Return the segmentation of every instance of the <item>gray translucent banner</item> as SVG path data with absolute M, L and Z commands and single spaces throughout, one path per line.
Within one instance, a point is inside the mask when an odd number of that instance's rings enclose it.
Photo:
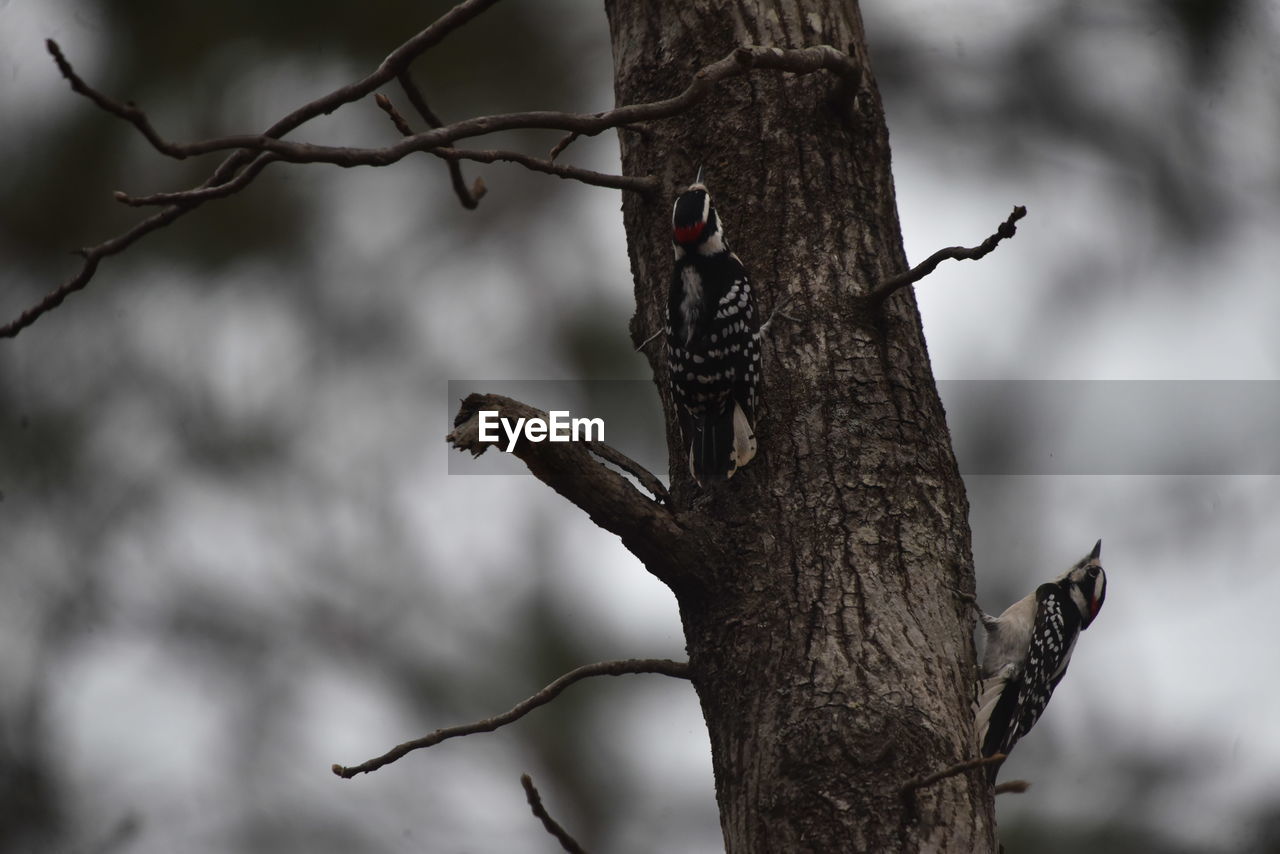
M 938 384 L 962 475 L 1280 475 L 1280 381 L 943 381 Z M 605 425 L 604 440 L 665 480 L 667 458 L 659 399 L 652 381 L 497 381 L 449 381 L 449 427 L 460 399 L 473 392 L 504 394 L 542 410 L 565 410 L 575 417 L 601 418 Z M 517 460 L 491 450 L 478 459 L 450 450 L 449 474 L 514 474 L 526 471 Z

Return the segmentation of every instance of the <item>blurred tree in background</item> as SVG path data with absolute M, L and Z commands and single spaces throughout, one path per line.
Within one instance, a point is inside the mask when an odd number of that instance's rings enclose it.
M 491 188 L 475 212 L 459 208 L 440 162 L 415 157 L 384 171 L 279 166 L 247 192 L 210 206 L 105 264 L 89 289 L 0 349 L 0 839 L 10 851 L 548 851 L 555 844 L 529 819 L 516 778 L 532 772 L 557 817 L 592 851 L 718 850 L 720 842 L 705 734 L 691 688 L 648 678 L 579 687 L 509 730 L 457 743 L 350 784 L 331 777 L 329 762 L 359 760 L 435 727 L 494 714 L 574 665 L 610 657 L 683 655 L 674 599 L 635 562 L 530 479 L 444 478 L 447 378 L 646 376 L 625 332 L 632 297 L 616 194 L 498 166 L 464 168 Z M 1155 307 L 1173 317 L 1167 348 L 1193 350 L 1215 311 L 1248 330 L 1224 304 L 1251 269 L 1275 273 L 1253 246 L 1278 223 L 1277 15 L 1259 1 L 864 4 L 874 61 L 893 132 L 905 232 L 913 257 L 983 230 L 1017 200 L 1033 209 L 1018 248 L 1027 262 L 974 271 L 923 308 L 937 373 L 1095 374 L 1155 337 L 1140 325 Z M 87 80 L 144 106 L 165 135 L 183 139 L 262 128 L 299 103 L 357 77 L 450 4 L 217 4 L 11 0 L 0 5 L 0 111 L 9 119 L 0 189 L 0 313 L 6 321 L 68 274 L 67 251 L 129 227 L 138 213 L 110 202 L 110 192 L 174 189 L 197 181 L 204 164 L 161 159 L 127 126 L 71 95 L 42 48 L 54 36 Z M 1097 687 L 1055 710 L 1009 765 L 1036 784 L 1028 795 L 1000 799 L 1007 851 L 1280 851 L 1280 764 L 1226 786 L 1235 762 L 1211 739 L 1135 739 L 1152 698 L 1124 694 L 1118 669 L 1090 681 L 1082 649 L 1070 680 Z M 613 98 L 603 9 L 571 0 L 508 1 L 417 62 L 414 75 L 444 118 L 516 109 L 604 109 Z M 1097 535 L 1061 507 L 1086 495 L 1098 514 L 1132 512 L 1133 561 L 1112 592 L 1133 599 L 1157 580 L 1194 584 L 1170 562 L 1166 520 L 1185 530 L 1230 518 L 1224 541 L 1266 525 L 1275 487 L 1223 487 L 1212 512 L 1177 484 L 1153 485 L 1140 513 L 1085 486 L 1060 485 L 1061 503 L 1018 501 L 1020 485 L 969 479 L 982 600 L 992 610 L 1022 594 L 1028 567 Z M 383 145 L 394 133 L 372 104 L 354 104 L 307 131 L 317 141 Z M 1122 644 L 1158 662 L 1181 612 L 1167 606 L 1146 638 L 1129 635 L 1113 600 L 1095 660 Z M 616 171 L 616 144 L 609 136 L 574 143 L 573 162 Z M 1274 335 L 1249 359 L 1224 346 L 1248 374 L 1274 379 Z M 1015 453 L 1021 437 L 992 414 L 993 445 Z M 1215 703 L 1276 712 L 1278 699 L 1245 694 Z M 1267 315 L 1275 296 L 1244 297 L 1244 315 Z M 510 146 L 545 151 L 556 139 L 527 134 Z M 1186 802 L 1219 816 L 1174 817 Z M 1257 540 L 1251 565 L 1274 570 Z

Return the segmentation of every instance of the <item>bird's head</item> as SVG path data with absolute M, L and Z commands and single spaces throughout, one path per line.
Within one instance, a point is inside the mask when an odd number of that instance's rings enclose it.
M 695 182 L 689 186 L 677 197 L 672 214 L 673 242 L 679 248 L 706 252 L 711 247 L 719 248 L 719 221 L 709 193 L 702 181 L 702 172 L 700 168 Z
M 1080 612 L 1083 628 L 1088 628 L 1100 611 L 1106 596 L 1106 575 L 1100 562 L 1101 540 L 1099 540 L 1090 553 L 1078 562 L 1062 576 L 1059 582 L 1068 588 L 1072 600 Z

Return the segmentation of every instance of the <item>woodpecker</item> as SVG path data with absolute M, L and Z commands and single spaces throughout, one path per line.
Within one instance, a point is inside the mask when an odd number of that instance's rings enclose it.
M 666 333 L 669 372 L 691 474 L 701 486 L 727 479 L 754 457 L 757 446 L 754 430 L 760 366 L 757 319 L 748 276 L 742 262 L 725 244 L 721 223 L 699 169 L 696 181 L 676 197 L 672 219 L 675 262 L 669 293 Z
M 1100 562 L 1101 539 L 1091 552 L 1055 580 L 1040 585 L 1035 591 L 1007 608 L 998 618 L 983 613 L 981 619 L 988 637 L 980 675 L 975 713 L 975 726 L 983 757 L 1010 752 L 1020 738 L 1028 733 L 1043 713 L 1054 690 L 1064 676 L 1079 634 L 1095 620 L 1105 600 L 1106 576 Z

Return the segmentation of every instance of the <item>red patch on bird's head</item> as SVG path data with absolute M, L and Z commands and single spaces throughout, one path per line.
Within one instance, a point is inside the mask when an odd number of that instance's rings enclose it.
M 684 244 L 693 243 L 698 239 L 706 224 L 705 221 L 700 221 L 687 226 L 674 226 L 674 235 L 676 242 Z

